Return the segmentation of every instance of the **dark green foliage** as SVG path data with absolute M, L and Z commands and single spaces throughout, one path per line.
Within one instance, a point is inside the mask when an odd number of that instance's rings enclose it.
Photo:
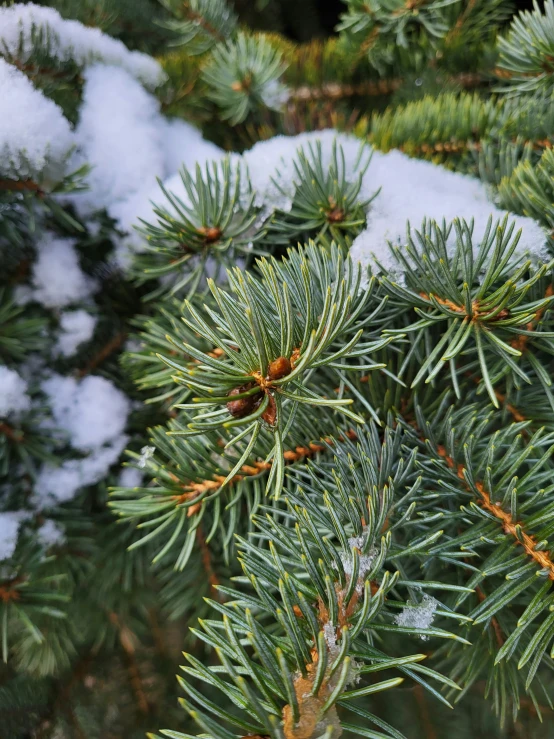
M 85 223 L 61 196 L 80 186 L 81 174 L 0 180 L 0 361 L 12 368 L 39 352 L 52 370 L 82 378 L 94 372 L 115 382 L 136 404 L 128 422 L 128 464 L 142 475 L 126 486 L 118 470 L 43 513 L 65 532 L 53 545 L 41 540 L 42 514 L 24 520 L 14 555 L 0 564 L 0 627 L 5 665 L 0 666 L 0 734 L 3 739 L 135 739 L 152 730 L 175 739 L 239 739 L 438 738 L 551 739 L 554 685 L 554 559 L 552 262 L 517 256 L 518 237 L 510 223 L 493 223 L 478 245 L 469 222 L 425 223 L 401 246 L 391 246 L 396 268 L 370 275 L 348 260 L 348 248 L 364 226 L 372 194 L 360 189 L 372 150 L 395 148 L 486 180 L 503 206 L 552 226 L 552 1 L 548 0 L 518 20 L 505 0 L 353 0 L 346 2 L 336 37 L 309 41 L 325 27 L 313 3 L 140 2 L 55 0 L 62 14 L 101 28 L 133 48 L 161 54 L 169 80 L 157 90 L 163 112 L 193 120 L 207 136 L 234 151 L 276 134 L 331 127 L 354 132 L 362 138 L 359 161 L 348 173 L 340 145 L 326 163 L 317 144 L 298 151 L 289 181 L 273 183 L 292 203 L 289 211 L 258 201 L 247 176 L 231 159 L 181 174 L 186 199 L 161 188 L 151 221 L 137 224 L 149 247 L 135 258 L 129 280 L 110 264 L 119 236 L 106 212 Z M 71 358 L 55 357 L 50 343 L 58 312 L 14 303 L 14 291 L 29 278 L 37 239 L 44 230 L 76 238 L 81 267 L 103 282 L 92 341 Z M 0 511 L 25 507 L 40 460 L 62 462 L 75 456 L 39 406 L 0 427 Z M 81 97 L 82 71 L 74 62 L 54 59 L 48 36 L 36 29 L 33 55 L 22 71 L 75 122 Z M 300 45 L 274 34 L 303 12 Z M 174 679 L 183 645 L 186 651 L 177 685 Z M 29 395 L 42 397 L 30 378 Z

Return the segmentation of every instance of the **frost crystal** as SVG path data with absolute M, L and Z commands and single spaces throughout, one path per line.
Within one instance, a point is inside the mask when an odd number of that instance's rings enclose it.
M 139 460 L 138 465 L 141 469 L 145 467 L 147 462 L 153 455 L 155 451 L 155 447 L 151 446 L 144 446 L 141 450 L 141 455 Z
M 434 598 L 425 594 L 420 603 L 415 603 L 408 601 L 406 605 L 400 613 L 394 618 L 396 625 L 417 629 L 428 629 L 431 625 L 434 619 L 435 613 L 440 603 Z M 425 634 L 421 635 L 421 640 L 428 640 L 427 636 Z
M 323 629 L 325 640 L 328 648 L 331 652 L 336 649 L 337 645 L 337 639 L 336 630 L 332 622 L 329 621 L 324 624 Z
M 353 575 L 354 563 L 352 552 L 352 548 L 356 548 L 360 553 L 363 549 L 367 540 L 367 530 L 365 530 L 360 537 L 352 537 L 348 539 L 349 551 L 341 551 L 339 554 L 343 565 L 344 573 L 349 576 Z M 372 547 L 367 554 L 359 554 L 359 560 L 358 589 L 361 590 L 365 577 L 370 570 L 378 554 L 378 550 Z

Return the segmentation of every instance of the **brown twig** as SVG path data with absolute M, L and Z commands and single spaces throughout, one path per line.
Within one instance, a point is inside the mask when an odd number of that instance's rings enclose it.
M 203 566 L 209 581 L 211 590 L 213 590 L 217 598 L 218 595 L 217 588 L 219 584 L 219 581 L 213 568 L 211 554 L 204 535 L 201 525 L 197 526 L 196 538 L 200 549 Z
M 420 684 L 416 684 L 413 691 L 417 702 L 421 717 L 426 739 L 437 739 L 437 735 L 431 721 L 428 704 L 425 698 L 425 692 L 423 688 Z
M 135 655 L 134 633 L 124 624 L 122 624 L 116 612 L 112 611 L 108 613 L 109 619 L 117 628 L 119 636 L 119 640 L 124 652 L 126 659 L 130 683 L 137 702 L 137 706 L 140 712 L 146 714 L 151 710 L 144 690 L 142 679 Z
M 546 304 L 539 309 L 531 321 L 526 326 L 526 331 L 533 331 L 542 318 L 544 314 L 549 306 L 549 304 Z M 520 333 L 511 343 L 512 346 L 522 352 L 526 349 L 527 344 L 529 337 Z M 545 297 L 550 297 L 554 295 L 554 287 L 551 283 L 546 289 L 545 293 Z
M 500 522 L 505 533 L 513 537 L 516 544 L 522 547 L 528 556 L 532 559 L 543 569 L 548 571 L 548 578 L 554 581 L 554 563 L 547 552 L 537 551 L 536 547 L 538 543 L 534 537 L 525 532 L 521 523 L 514 521 L 509 513 L 503 510 L 500 504 L 492 501 L 482 482 L 477 481 L 473 484 L 479 495 L 478 504 L 492 515 Z M 469 491 L 472 487 L 467 483 L 465 466 L 460 463 L 456 464 L 453 458 L 449 456 L 444 445 L 438 445 L 437 452 L 446 462 L 449 468 L 455 469 L 457 475 L 465 484 Z
M 36 193 L 40 197 L 45 194 L 40 185 L 31 179 L 21 180 L 15 180 L 7 178 L 5 179 L 0 179 L 0 191 L 32 192 Z
M 4 434 L 9 440 L 15 443 L 22 443 L 24 439 L 24 435 L 22 431 L 18 431 L 5 422 L 0 421 L 0 433 Z
M 77 371 L 77 377 L 82 378 L 89 374 L 123 344 L 127 337 L 127 333 L 124 331 L 120 331 L 107 342 L 91 359 L 85 366 Z
M 225 475 L 215 475 L 215 477 L 197 482 L 188 482 L 182 485 L 185 492 L 173 497 L 177 504 L 184 503 L 207 492 L 212 492 L 218 489 L 225 479 Z M 284 452 L 283 456 L 287 464 L 311 457 L 326 449 L 324 445 L 312 442 L 307 446 L 298 446 L 293 450 L 288 450 Z M 273 461 L 254 461 L 242 466 L 240 471 L 229 481 L 228 487 L 246 478 L 256 476 L 270 469 Z M 356 440 L 356 433 L 352 429 L 345 434 L 349 439 Z M 189 510 L 189 516 L 196 512 L 193 505 Z M 332 443 L 333 439 L 325 438 L 326 443 Z M 175 481 L 178 482 L 178 478 L 174 477 Z
M 189 20 L 190 20 L 202 27 L 208 33 L 219 42 L 222 42 L 226 40 L 224 36 L 207 21 L 201 14 L 197 13 L 191 9 L 189 4 L 186 1 L 183 5 L 183 9 Z
M 331 100 L 337 100 L 349 97 L 371 97 L 391 94 L 400 88 L 406 81 L 402 78 L 383 79 L 371 80 L 357 84 L 353 84 L 337 82 L 329 82 L 323 83 L 319 86 L 312 86 L 304 85 L 291 90 L 289 98 L 289 104 L 326 99 Z M 476 87 L 483 82 L 483 77 L 477 74 L 467 73 L 462 73 L 451 79 L 466 88 Z

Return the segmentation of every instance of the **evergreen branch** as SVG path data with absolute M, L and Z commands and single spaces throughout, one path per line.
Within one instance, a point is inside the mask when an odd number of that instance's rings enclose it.
M 24 439 L 24 435 L 22 431 L 14 428 L 4 421 L 0 421 L 0 433 L 4 434 L 11 442 L 18 444 L 23 443 Z
M 217 590 L 220 584 L 216 574 L 213 569 L 211 554 L 204 535 L 201 524 L 197 527 L 197 533 L 196 535 L 197 541 L 201 554 L 203 566 L 209 582 L 211 590 L 214 591 L 217 596 Z
M 222 589 L 231 600 L 224 604 L 211 603 L 223 616 L 223 621 L 201 621 L 201 630 L 193 632 L 202 640 L 214 647 L 222 667 L 206 667 L 190 654 L 184 672 L 205 686 L 201 692 L 187 679 L 179 679 L 189 698 L 181 703 L 202 731 L 214 739 L 233 736 L 221 724 L 230 725 L 244 736 L 263 735 L 278 739 L 297 739 L 323 732 L 325 736 L 339 735 L 343 728 L 356 733 L 358 728 L 342 718 L 344 711 L 351 710 L 387 733 L 371 735 L 397 738 L 401 735 L 384 722 L 356 705 L 357 698 L 397 686 L 402 679 L 395 678 L 347 690 L 355 676 L 394 667 L 431 689 L 425 678 L 442 680 L 440 675 L 418 665 L 423 655 L 392 658 L 370 646 L 361 634 L 372 629 L 403 630 L 403 626 L 386 626 L 386 597 L 398 576 L 382 569 L 392 540 L 390 532 L 380 535 L 387 519 L 391 525 L 395 485 L 404 488 L 411 476 L 413 461 L 404 465 L 384 449 L 400 450 L 400 433 L 388 430 L 382 443 L 374 428 L 346 451 L 335 446 L 338 455 L 329 468 L 314 467 L 304 488 L 289 492 L 286 516 L 256 517 L 260 542 L 269 539 L 269 552 L 252 541 L 240 540 L 241 560 L 249 592 Z M 240 715 L 228 713 L 206 696 L 210 686 L 222 692 L 231 702 L 242 709 Z M 394 511 L 394 518 L 402 516 L 417 488 L 412 486 Z M 336 476 L 338 487 L 327 486 L 337 466 L 349 476 Z M 376 485 L 361 485 L 353 464 L 353 455 L 364 479 Z M 428 630 L 438 636 L 453 638 L 447 631 Z M 340 719 L 336 706 L 342 708 Z
M 290 90 L 288 100 L 289 105 L 293 103 L 323 100 L 330 100 L 334 101 L 352 97 L 373 97 L 390 95 L 400 89 L 406 82 L 405 77 L 383 78 L 361 82 L 356 84 L 334 81 L 325 82 L 318 86 L 303 85 Z M 477 87 L 483 83 L 484 79 L 482 75 L 475 73 L 461 73 L 448 78 L 448 82 L 454 85 L 458 85 L 466 89 Z
M 159 182 L 168 205 L 153 206 L 157 223 L 149 223 L 141 219 L 143 225 L 136 229 L 146 237 L 147 246 L 144 253 L 137 256 L 132 268 L 138 284 L 165 277 L 165 284 L 149 293 L 148 298 L 152 299 L 168 293 L 172 295 L 184 292 L 191 297 L 205 278 L 206 265 L 214 261 L 216 279 L 221 269 L 232 269 L 238 256 L 264 253 L 253 249 L 253 242 L 260 238 L 254 226 L 258 212 L 254 205 L 254 196 L 248 175 L 244 174 L 239 162 L 232 166 L 228 157 L 221 162 L 207 163 L 204 172 L 198 164 L 194 176 L 184 169 L 180 173 L 184 191 L 184 198 L 169 191 Z
M 202 69 L 202 77 L 208 88 L 208 95 L 220 108 L 222 118 L 234 125 L 245 120 L 248 115 L 264 108 L 278 110 L 282 108 L 287 94 L 280 81 L 287 66 L 280 51 L 272 46 L 271 42 L 263 36 L 250 37 L 240 31 L 235 40 L 215 47 L 208 64 Z
M 332 407 L 360 423 L 360 418 L 344 408 L 352 401 L 327 399 L 310 389 L 302 378 L 309 369 L 334 364 L 337 360 L 369 354 L 387 344 L 387 339 L 357 345 L 363 334 L 362 326 L 374 317 L 375 310 L 360 323 L 356 320 L 373 295 L 372 283 L 364 294 L 357 293 L 362 271 L 349 261 L 344 262 L 339 250 L 334 246 L 330 253 L 313 245 L 301 251 L 289 251 L 289 260 L 279 264 L 275 260 L 258 262 L 263 278 L 258 280 L 237 270 L 229 274 L 232 293 L 227 293 L 210 283 L 211 290 L 221 312 L 217 314 L 206 307 L 206 318 L 187 302 L 187 326 L 227 354 L 230 346 L 236 347 L 225 361 L 215 359 L 185 343 L 185 352 L 201 362 L 196 368 L 180 364 L 166 356 L 161 359 L 180 373 L 175 381 L 203 394 L 191 403 L 178 406 L 186 410 L 205 409 L 188 424 L 190 431 L 175 433 L 188 436 L 213 428 L 229 428 L 241 425 L 252 435 L 252 445 L 263 423 L 274 434 L 277 465 L 271 468 L 276 471 L 275 483 L 277 492 L 282 478 L 282 434 L 286 428 L 283 412 L 292 403 L 292 413 L 298 403 Z M 331 346 L 340 336 L 346 341 L 338 352 Z M 211 328 L 210 322 L 222 328 L 219 335 Z M 314 278 L 309 284 L 306 277 L 309 268 Z M 237 471 L 246 459 L 241 458 L 237 465 Z M 202 381 L 197 380 L 201 371 Z
M 493 231 L 491 221 L 475 258 L 471 240 L 471 229 L 465 224 L 454 223 L 456 234 L 456 250 L 451 255 L 446 247 L 450 228 L 442 231 L 435 224 L 430 228 L 424 223 L 422 234 L 415 232 L 420 248 L 415 247 L 410 235 L 406 250 L 390 247 L 398 261 L 406 271 L 406 287 L 400 286 L 385 274 L 382 283 L 391 296 L 399 298 L 421 316 L 421 320 L 401 329 L 403 333 L 426 331 L 446 320 L 448 327 L 437 338 L 433 350 L 424 361 L 412 384 L 417 385 L 426 375 L 429 381 L 448 365 L 452 375 L 457 371 L 452 361 L 463 352 L 468 355 L 470 336 L 474 339 L 473 351 L 478 362 L 487 392 L 494 405 L 498 405 L 493 380 L 510 371 L 527 382 L 528 378 L 513 358 L 520 358 L 523 352 L 516 347 L 522 336 L 532 334 L 526 327 L 532 323 L 534 335 L 537 312 L 540 318 L 552 301 L 551 291 L 544 289 L 545 298 L 524 302 L 529 290 L 541 289 L 541 282 L 551 265 L 542 265 L 533 274 L 530 260 L 516 267 L 509 261 L 515 250 L 518 236 L 512 241 L 513 229 L 505 222 Z M 525 273 L 531 278 L 518 282 Z M 550 332 L 544 332 L 544 338 L 548 340 Z M 502 357 L 503 369 L 498 363 Z M 477 274 L 484 269 L 483 277 Z
M 44 197 L 45 192 L 39 184 L 33 180 L 29 179 L 23 180 L 14 180 L 8 178 L 0 179 L 0 191 L 17 192 L 30 192 L 34 193 L 39 197 Z
M 544 14 L 541 13 L 538 3 L 534 0 L 532 11 L 523 11 L 513 19 L 510 29 L 506 37 L 501 37 L 498 42 L 499 56 L 498 68 L 508 76 L 508 83 L 498 88 L 500 92 L 504 92 L 512 95 L 523 92 L 533 92 L 540 91 L 550 94 L 552 90 L 554 47 L 554 0 L 544 0 Z
M 443 458 L 449 468 L 455 470 L 457 477 L 465 483 L 469 492 L 475 489 L 478 493 L 478 503 L 495 518 L 501 523 L 503 531 L 514 539 L 514 543 L 522 547 L 527 555 L 539 565 L 542 570 L 546 572 L 550 580 L 554 580 L 554 562 L 547 551 L 539 551 L 537 547 L 539 543 L 537 539 L 525 531 L 521 523 L 514 520 L 510 513 L 504 511 L 499 503 L 492 501 L 490 492 L 486 490 L 483 482 L 479 480 L 472 480 L 470 484 L 466 476 L 467 468 L 463 463 L 456 463 L 452 457 L 448 455 L 446 448 L 442 445 L 437 445 L 436 450 L 439 457 Z
M 175 35 L 172 45 L 185 47 L 188 54 L 195 55 L 202 54 L 211 49 L 216 44 L 225 42 L 233 33 L 237 23 L 236 15 L 229 8 L 225 0 L 161 0 L 162 4 L 175 17 L 162 23 L 163 26 L 172 31 Z

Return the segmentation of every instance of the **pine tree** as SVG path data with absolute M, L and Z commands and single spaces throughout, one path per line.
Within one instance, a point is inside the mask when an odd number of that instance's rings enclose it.
M 549 737 L 552 731 L 554 644 L 554 464 L 552 176 L 554 1 L 546 0 L 519 14 L 503 0 L 346 0 L 335 36 L 296 42 L 279 35 L 291 4 L 229 5 L 225 0 L 77 3 L 65 1 L 0 6 L 0 469 L 0 733 L 2 739 L 167 736 L 176 739 L 337 739 L 341 737 Z M 313 35 L 322 32 L 310 3 Z

